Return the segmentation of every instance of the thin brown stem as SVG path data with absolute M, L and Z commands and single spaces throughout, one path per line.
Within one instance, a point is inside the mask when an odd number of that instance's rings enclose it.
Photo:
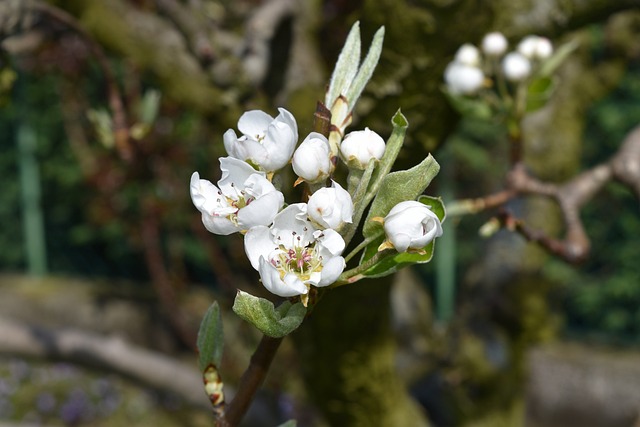
M 256 350 L 252 356 L 248 367 L 242 377 L 236 394 L 232 401 L 227 405 L 224 415 L 217 420 L 216 427 L 233 427 L 237 426 L 248 409 L 257 391 L 264 381 L 270 366 L 282 341 L 282 338 L 274 338 L 264 335 Z

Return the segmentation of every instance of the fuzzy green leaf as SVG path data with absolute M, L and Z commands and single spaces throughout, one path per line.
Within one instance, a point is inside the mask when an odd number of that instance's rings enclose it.
M 349 105 L 352 109 L 360 96 L 364 88 L 371 78 L 379 60 L 381 54 L 385 30 L 384 26 L 379 28 L 374 37 L 369 50 L 363 62 L 345 95 Z
M 357 21 L 352 27 L 346 40 L 343 48 L 339 56 L 332 74 L 328 90 L 325 99 L 325 104 L 327 108 L 331 109 L 336 99 L 342 94 L 344 95 L 356 74 L 357 74 L 360 60 L 361 50 L 361 42 L 360 37 L 359 22 Z
M 197 346 L 199 354 L 199 369 L 204 372 L 207 367 L 212 363 L 215 367 L 219 367 L 222 359 L 224 345 L 223 334 L 223 325 L 220 311 L 218 303 L 214 301 L 205 314 L 200 326 L 197 338 Z
M 365 206 L 376 196 L 383 181 L 391 169 L 402 147 L 408 124 L 407 120 L 399 109 L 392 119 L 393 130 L 391 135 L 387 142 L 384 154 L 373 172 L 365 199 Z
M 539 70 L 537 74 L 543 77 L 548 77 L 552 75 L 556 70 L 568 57 L 572 52 L 578 48 L 579 44 L 578 40 L 573 40 L 569 42 L 564 44 L 557 48 L 551 57 L 543 61 Z
M 273 303 L 265 299 L 254 296 L 242 291 L 238 291 L 233 306 L 233 311 L 240 317 L 253 325 L 266 335 L 276 338 L 284 337 L 300 326 L 306 314 L 306 308 L 300 303 L 292 304 L 287 301 L 283 302 L 278 308 L 274 307 Z

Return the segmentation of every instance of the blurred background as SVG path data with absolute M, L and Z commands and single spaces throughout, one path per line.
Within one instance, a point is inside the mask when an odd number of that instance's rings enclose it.
M 462 43 L 477 43 L 490 31 L 503 31 L 512 46 L 529 33 L 548 37 L 557 45 L 574 40 L 579 46 L 558 70 L 550 102 L 524 119 L 524 163 L 541 180 L 560 184 L 614 156 L 640 119 L 640 6 L 637 0 L 615 2 L 426 0 L 415 1 L 173 0 L 0 0 L 0 177 L 0 425 L 201 426 L 213 423 L 196 365 L 195 339 L 201 316 L 214 299 L 221 303 L 225 324 L 225 351 L 222 374 L 231 394 L 260 336 L 230 311 L 236 288 L 269 298 L 246 259 L 241 238 L 208 234 L 188 196 L 188 180 L 193 171 L 214 182 L 219 179 L 218 157 L 225 155 L 221 136 L 246 110 L 261 109 L 275 116 L 280 105 L 295 114 L 302 137 L 311 131 L 316 102 L 322 100 L 330 73 L 351 25 L 359 19 L 365 48 L 380 25 L 387 30 L 380 64 L 356 109 L 351 131 L 370 127 L 387 139 L 393 115 L 400 107 L 410 123 L 397 168 L 408 168 L 432 152 L 442 170 L 427 192 L 451 200 L 486 196 L 502 189 L 510 166 L 506 130 L 498 121 L 463 118 L 451 108 L 443 91 L 443 71 Z M 640 224 L 638 180 L 633 184 L 610 181 L 579 212 L 592 245 L 587 261 L 572 266 L 506 229 L 484 239 L 477 232 L 497 211 L 449 218 L 433 262 L 387 278 L 331 291 L 304 325 L 282 345 L 264 388 L 244 423 L 248 426 L 273 426 L 295 417 L 300 426 L 569 426 L 640 426 Z M 564 229 L 558 206 L 541 197 L 520 197 L 507 206 L 533 228 L 561 238 Z

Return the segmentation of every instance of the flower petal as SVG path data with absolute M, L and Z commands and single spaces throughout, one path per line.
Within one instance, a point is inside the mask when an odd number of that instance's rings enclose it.
M 220 197 L 220 193 L 218 188 L 208 180 L 200 179 L 198 172 L 194 172 L 191 177 L 190 184 L 190 191 L 192 202 L 199 211 L 204 212 L 212 213 L 216 205 L 219 205 L 218 200 Z
M 274 120 L 272 116 L 260 110 L 252 110 L 244 113 L 240 118 L 238 122 L 238 128 L 242 134 L 246 135 L 253 139 L 258 140 L 264 136 L 268 127 Z
M 316 286 L 321 287 L 330 285 L 334 283 L 342 273 L 346 265 L 344 258 L 340 256 L 329 259 L 323 266 L 321 280 Z
M 266 180 L 264 177 L 264 172 L 257 171 L 250 165 L 243 161 L 233 157 L 224 157 L 219 159 L 222 175 L 220 180 L 218 183 L 223 194 L 228 197 L 234 200 L 238 200 L 240 196 L 239 192 L 244 190 L 244 184 L 252 175 L 257 174 L 261 175 Z
M 277 245 L 273 241 L 269 227 L 265 226 L 257 226 L 249 229 L 244 237 L 244 244 L 245 252 L 250 261 L 253 268 L 259 271 L 260 260 L 261 256 L 267 258 L 271 252 L 277 249 Z
M 307 205 L 304 203 L 297 203 L 288 206 L 275 216 L 273 223 L 272 232 L 274 241 L 280 244 L 287 248 L 292 248 L 301 246 L 306 247 L 313 239 L 313 233 L 315 229 L 312 225 L 306 218 L 306 213 Z
M 345 247 L 345 242 L 341 235 L 333 229 L 325 229 L 325 230 L 313 232 L 317 242 L 317 247 L 321 256 L 324 258 L 329 258 L 337 256 L 341 254 Z
M 266 289 L 276 295 L 283 297 L 290 297 L 308 293 L 308 289 L 296 275 L 292 273 L 286 274 L 283 281 L 278 270 L 263 257 L 260 257 L 259 262 L 259 271 L 262 282 Z
M 282 193 L 278 191 L 274 191 L 258 198 L 248 205 L 239 210 L 237 217 L 239 225 L 243 230 L 247 230 L 255 226 L 260 225 L 267 226 L 271 224 L 273 220 L 284 204 L 284 197 Z
M 229 235 L 234 233 L 240 231 L 238 227 L 231 221 L 225 216 L 211 215 L 205 212 L 202 212 L 202 221 L 205 227 L 209 232 L 220 235 Z

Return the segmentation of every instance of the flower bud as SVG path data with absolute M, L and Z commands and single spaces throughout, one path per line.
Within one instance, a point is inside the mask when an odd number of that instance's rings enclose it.
M 454 61 L 458 63 L 467 65 L 472 66 L 478 66 L 480 63 L 480 51 L 474 46 L 470 44 L 465 44 L 460 47 L 456 53 Z
M 448 64 L 444 76 L 445 82 L 450 93 L 456 95 L 454 94 L 472 95 L 482 88 L 484 81 L 484 74 L 481 69 L 475 66 L 466 65 L 455 61 Z
M 394 206 L 387 215 L 384 220 L 384 228 L 388 241 L 395 247 L 398 252 L 405 252 L 409 249 L 422 249 L 434 239 L 442 235 L 442 227 L 439 219 L 435 213 L 426 205 L 417 201 L 403 201 Z
M 507 79 L 514 82 L 519 82 L 529 77 L 531 70 L 531 63 L 525 56 L 517 52 L 511 52 L 505 56 L 502 64 L 504 73 Z
M 313 183 L 317 183 L 323 181 L 330 175 L 332 168 L 329 142 L 326 137 L 319 133 L 315 132 L 311 132 L 300 145 L 293 154 L 292 162 L 293 170 L 299 177 L 308 182 Z
M 531 35 L 526 37 L 518 44 L 517 51 L 529 59 L 536 59 L 541 60 L 549 58 L 553 52 L 553 47 L 549 39 L 535 35 Z
M 539 37 L 538 42 L 536 48 L 536 55 L 537 59 L 541 59 L 541 60 L 549 58 L 553 52 L 553 47 L 550 40 L 544 37 Z
M 381 160 L 386 148 L 385 141 L 375 132 L 366 127 L 364 131 L 353 131 L 346 135 L 340 146 L 340 154 L 344 162 L 351 167 L 364 170 L 368 164 L 371 159 Z
M 482 50 L 486 55 L 493 56 L 499 56 L 503 55 L 506 51 L 508 43 L 506 39 L 502 33 L 498 32 L 492 32 L 485 35 L 482 41 Z
M 332 187 L 327 187 L 317 190 L 310 198 L 307 205 L 307 213 L 310 219 L 315 223 L 326 229 L 327 228 L 336 229 L 343 223 L 351 223 L 354 208 L 352 200 L 348 192 L 341 187 L 337 182 L 332 181 Z

